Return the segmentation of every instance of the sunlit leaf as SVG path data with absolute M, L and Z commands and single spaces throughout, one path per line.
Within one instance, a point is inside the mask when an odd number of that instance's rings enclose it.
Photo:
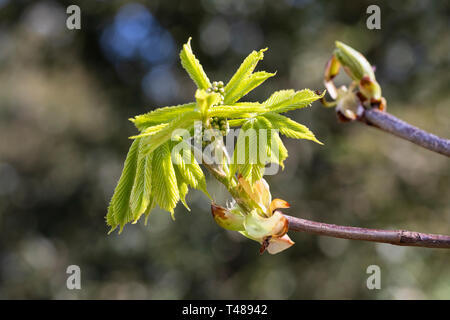
M 273 128 L 278 129 L 280 133 L 290 138 L 311 140 L 320 144 L 323 144 L 316 139 L 315 135 L 305 126 L 289 118 L 279 114 L 271 112 L 264 114 L 264 117 L 268 119 L 272 123 Z
M 256 66 L 259 61 L 264 58 L 264 52 L 268 49 L 263 49 L 259 51 L 254 51 L 247 56 L 242 63 L 238 69 L 227 84 L 225 88 L 225 92 L 230 93 L 228 94 L 234 95 L 234 90 L 235 92 L 237 86 L 252 73 Z
M 140 141 L 138 139 L 133 141 L 125 161 L 123 170 L 116 187 L 110 205 L 107 216 L 107 223 L 112 227 L 111 231 L 120 226 L 121 230 L 126 223 L 132 221 L 133 217 L 129 204 L 130 196 L 135 178 L 137 167 L 138 154 Z
M 197 111 L 190 111 L 179 116 L 170 122 L 169 125 L 164 128 L 156 133 L 150 136 L 141 139 L 144 139 L 145 145 L 142 152 L 148 154 L 152 152 L 161 145 L 171 139 L 174 130 L 179 129 L 189 129 L 194 126 L 194 121 L 201 119 L 201 114 Z
M 180 55 L 181 63 L 183 67 L 187 72 L 191 78 L 196 84 L 198 88 L 203 89 L 208 89 L 211 85 L 210 81 L 208 78 L 199 61 L 195 56 L 192 51 L 190 43 L 191 38 L 189 38 L 187 43 L 183 45 L 183 49 L 181 50 Z
M 260 71 L 252 74 L 247 77 L 241 81 L 237 84 L 235 86 L 232 91 L 225 91 L 224 104 L 231 104 L 237 101 L 242 97 L 255 88 L 261 84 L 266 80 L 271 77 L 275 75 L 275 73 L 269 73 L 264 71 Z
M 180 199 L 179 191 L 176 176 L 171 157 L 171 154 L 168 142 L 161 145 L 156 149 L 155 148 L 152 163 L 152 193 L 159 207 L 167 211 L 171 212 L 173 216 L 175 206 Z
M 139 115 L 134 118 L 130 119 L 140 131 L 152 126 L 158 125 L 169 122 L 178 116 L 195 109 L 196 105 L 195 103 L 189 103 L 180 105 L 160 108 L 145 114 Z
M 309 106 L 313 102 L 323 97 L 324 93 L 319 95 L 313 91 L 308 89 L 306 89 L 299 91 L 295 92 L 294 90 L 283 90 L 275 92 L 271 97 L 264 102 L 264 103 L 270 111 L 278 113 L 283 113 L 288 111 L 305 107 Z

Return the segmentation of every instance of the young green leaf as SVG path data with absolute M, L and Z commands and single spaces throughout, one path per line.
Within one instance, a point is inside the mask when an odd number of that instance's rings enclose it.
M 261 147 L 260 143 L 261 143 L 259 135 L 260 133 L 256 124 L 256 119 L 250 119 L 243 125 L 238 137 L 236 146 L 233 155 L 233 160 L 230 166 L 230 175 L 233 175 L 237 172 L 242 175 L 244 179 L 248 181 L 252 184 L 263 177 L 265 166 L 265 158 L 263 159 L 259 153 Z M 263 149 L 266 149 L 266 146 L 262 146 Z
M 237 86 L 252 73 L 256 66 L 259 61 L 263 59 L 264 53 L 268 48 L 258 51 L 254 51 L 248 55 L 235 73 L 227 84 L 225 88 L 225 92 L 232 94 Z
M 185 207 L 188 211 L 191 211 L 185 199 L 186 196 L 189 190 L 188 189 L 188 185 L 184 180 L 183 176 L 182 176 L 179 168 L 175 166 L 175 170 L 177 181 L 178 188 L 180 197 L 180 200 Z
M 241 126 L 247 121 L 249 120 L 246 118 L 242 119 L 232 119 L 228 121 L 230 127 L 237 127 Z
M 208 192 L 206 188 L 206 180 L 203 172 L 192 151 L 189 143 L 185 141 L 177 142 L 182 145 L 182 147 L 179 153 L 175 152 L 172 152 L 172 157 L 174 161 L 174 165 L 178 170 L 184 181 L 193 188 L 199 190 L 203 192 L 211 199 L 212 199 Z
M 275 75 L 277 73 L 270 73 L 262 71 L 251 74 L 247 77 L 235 85 L 231 91 L 225 91 L 224 104 L 232 104 L 234 103 L 244 96 L 249 92 L 261 84 L 267 79 Z
M 144 154 L 148 154 L 152 152 L 161 145 L 171 139 L 174 130 L 179 129 L 184 129 L 189 130 L 194 124 L 194 120 L 201 120 L 201 115 L 199 111 L 189 111 L 177 117 L 169 123 L 169 125 L 164 128 L 156 133 L 150 136 L 142 138 L 144 141 L 145 146 L 143 149 Z
M 132 136 L 128 138 L 133 139 L 134 139 L 146 137 L 153 135 L 159 132 L 163 129 L 169 125 L 169 123 L 160 123 L 162 124 L 152 126 L 145 129 L 138 135 Z
M 107 222 L 112 228 L 110 232 L 114 230 L 118 226 L 120 226 L 120 233 L 122 230 L 124 225 L 132 220 L 133 216 L 129 204 L 130 200 L 130 196 L 135 178 L 137 167 L 138 154 L 140 141 L 138 139 L 133 141 L 126 158 L 123 171 L 114 192 L 107 215 Z
M 267 113 L 263 116 L 268 119 L 271 123 L 273 128 L 277 129 L 284 135 L 290 138 L 311 140 L 320 144 L 323 144 L 317 140 L 315 136 L 306 126 L 302 125 L 291 119 L 282 115 L 272 112 Z
M 270 98 L 265 101 L 264 103 L 270 111 L 278 113 L 283 113 L 288 111 L 297 109 L 309 106 L 313 102 L 323 97 L 325 92 L 320 95 L 316 94 L 313 90 L 305 89 L 300 91 L 295 92 L 294 90 L 284 90 L 278 91 L 272 94 Z
M 180 197 L 177 180 L 174 167 L 172 163 L 171 154 L 168 141 L 155 149 L 152 161 L 152 193 L 159 207 L 167 211 L 171 212 L 173 218 L 175 206 L 180 199 Z
M 211 85 L 210 81 L 208 78 L 199 61 L 195 56 L 192 51 L 190 43 L 191 39 L 190 37 L 187 43 L 183 45 L 183 49 L 181 50 L 180 55 L 181 63 L 183 67 L 187 72 L 191 78 L 196 84 L 199 89 L 208 89 Z
M 242 105 L 238 106 L 232 105 L 217 106 L 209 110 L 208 115 L 209 117 L 213 117 L 236 118 L 251 118 L 255 114 L 261 114 L 267 112 L 267 110 L 264 106 L 260 105 L 255 105 L 249 104 L 251 105 Z
M 145 114 L 139 115 L 134 118 L 130 119 L 140 131 L 152 126 L 158 125 L 172 121 L 175 118 L 187 112 L 195 110 L 196 104 L 194 103 L 188 103 L 188 104 L 159 108 L 155 110 Z
M 134 182 L 130 198 L 130 206 L 133 218 L 133 221 L 137 221 L 141 215 L 145 212 L 149 204 L 151 195 L 151 180 L 152 162 L 152 158 L 153 154 L 145 155 L 141 152 L 139 152 L 137 163 L 137 168 Z M 139 149 L 142 150 L 143 144 L 141 139 Z

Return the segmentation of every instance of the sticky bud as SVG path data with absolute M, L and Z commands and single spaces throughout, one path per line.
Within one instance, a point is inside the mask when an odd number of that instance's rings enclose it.
M 336 41 L 336 48 L 334 54 L 337 59 L 342 65 L 347 74 L 354 80 L 359 82 L 364 76 L 368 76 L 370 80 L 375 80 L 375 76 L 372 67 L 365 57 L 359 52 L 347 45 L 339 41 Z
M 211 212 L 214 219 L 219 226 L 225 229 L 235 231 L 240 231 L 244 230 L 244 220 L 245 218 L 241 211 L 236 208 L 231 210 L 211 203 Z
M 365 97 L 370 100 L 373 99 L 377 101 L 382 98 L 381 97 L 381 88 L 377 81 L 375 80 L 369 79 L 371 78 L 367 76 L 363 76 L 359 83 L 359 89 L 360 91 L 364 96 Z

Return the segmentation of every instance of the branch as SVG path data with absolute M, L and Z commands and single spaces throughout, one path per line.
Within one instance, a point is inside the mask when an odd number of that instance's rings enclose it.
M 285 215 L 289 222 L 289 230 L 309 233 L 313 234 L 345 239 L 378 242 L 402 246 L 411 246 L 433 248 L 450 248 L 450 236 L 442 235 L 430 234 L 401 230 L 391 230 L 371 229 L 336 225 L 317 222 L 312 221 Z
M 335 225 L 312 221 L 286 215 L 284 215 L 287 219 L 289 223 L 289 230 L 309 233 L 319 235 L 346 239 L 355 240 L 359 240 L 386 243 L 402 246 L 410 246 L 434 248 L 446 248 L 450 249 L 450 236 L 443 235 L 429 234 L 403 230 L 392 230 L 372 229 Z M 236 185 L 219 169 L 205 163 L 203 163 L 206 169 L 219 181 L 226 186 L 231 195 L 247 214 L 250 210 L 247 206 L 248 199 L 244 199 L 242 193 Z
M 422 147 L 444 155 L 450 158 L 450 140 L 442 138 L 411 125 L 403 121 L 388 113 L 375 109 L 366 109 L 362 115 L 358 120 L 368 125 L 370 125 L 416 144 Z

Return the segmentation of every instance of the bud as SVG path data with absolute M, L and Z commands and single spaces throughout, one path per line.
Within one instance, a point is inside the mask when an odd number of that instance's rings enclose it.
M 364 97 L 370 100 L 373 99 L 377 101 L 381 99 L 381 88 L 377 81 L 371 79 L 367 76 L 362 77 L 362 78 L 359 83 L 359 88 L 360 92 L 364 95 Z
M 261 179 L 255 182 L 253 186 L 246 180 L 240 175 L 238 178 L 240 187 L 244 190 L 253 201 L 255 201 L 264 212 L 266 214 L 269 216 L 266 212 L 270 205 L 271 201 L 271 195 L 269 186 L 265 179 Z
M 372 67 L 365 57 L 359 52 L 347 45 L 341 42 L 336 41 L 336 48 L 334 54 L 338 60 L 342 65 L 347 74 L 354 80 L 359 82 L 364 76 L 368 76 L 370 80 L 375 80 L 375 76 Z
M 198 108 L 203 116 L 206 116 L 207 112 L 212 105 L 214 105 L 218 104 L 221 98 L 220 94 L 201 89 L 197 89 L 195 96 Z
M 241 231 L 240 233 L 247 237 L 260 243 L 261 245 L 260 253 L 262 254 L 266 249 L 271 254 L 276 254 L 288 248 L 294 244 L 287 234 L 288 228 L 288 221 L 279 211 L 275 211 L 273 215 L 268 218 L 262 217 L 254 211 L 245 217 L 245 231 Z
M 242 212 L 237 208 L 232 209 L 230 210 L 226 208 L 213 204 L 211 204 L 211 212 L 214 219 L 218 225 L 225 229 L 235 231 L 244 231 L 244 220 L 245 218 Z
M 335 55 L 333 55 L 331 59 L 327 62 L 325 69 L 324 77 L 325 81 L 329 81 L 333 79 L 339 72 L 340 66 L 340 64 Z

